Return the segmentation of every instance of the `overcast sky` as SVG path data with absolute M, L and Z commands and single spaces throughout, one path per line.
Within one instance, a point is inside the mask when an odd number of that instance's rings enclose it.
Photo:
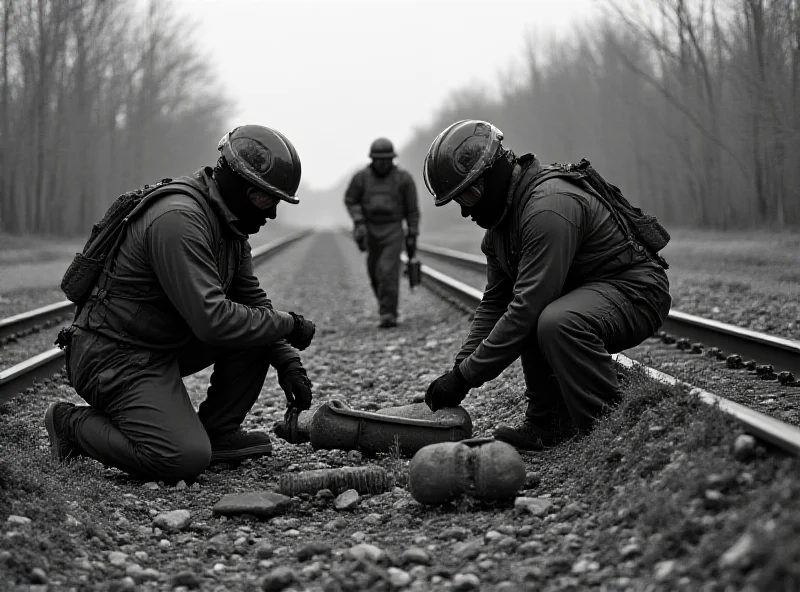
M 367 163 L 368 146 L 377 136 L 387 136 L 399 148 L 412 136 L 414 127 L 426 125 L 451 92 L 472 84 L 496 86 L 500 74 L 521 58 L 526 35 L 565 34 L 598 12 L 596 0 L 208 0 L 174 0 L 179 10 L 190 13 L 200 28 L 195 34 L 201 48 L 212 57 L 228 95 L 235 98 L 239 109 L 231 124 L 258 123 L 279 129 L 295 144 L 303 165 L 303 183 L 318 190 L 329 186 L 353 168 Z

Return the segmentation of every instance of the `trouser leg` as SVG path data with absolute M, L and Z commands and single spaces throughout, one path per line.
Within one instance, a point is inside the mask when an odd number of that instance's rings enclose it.
M 595 421 L 605 410 L 619 402 L 620 396 L 617 375 L 612 362 L 611 354 L 636 346 L 656 331 L 662 322 L 651 309 L 634 303 L 614 286 L 607 283 L 595 283 L 580 287 L 556 300 L 545 308 L 538 321 L 537 336 L 540 350 L 555 374 L 567 408 L 577 428 L 582 432 L 588 432 Z
M 379 305 L 379 311 L 381 315 L 391 315 L 396 317 L 398 312 L 400 269 L 401 264 L 400 257 L 402 245 L 400 241 L 394 240 L 384 245 L 378 258 L 377 269 L 378 286 L 377 293 Z
M 377 265 L 380 252 L 379 246 L 376 244 L 370 244 L 368 241 L 367 260 L 367 269 L 371 287 L 374 294 L 377 298 L 378 292 L 378 284 Z
M 73 341 L 72 370 L 77 392 L 90 406 L 76 408 L 69 417 L 70 435 L 86 454 L 106 465 L 115 467 L 144 480 L 176 481 L 194 478 L 206 468 L 211 458 L 210 441 L 193 407 L 183 384 L 175 356 L 153 354 L 149 351 L 121 348 L 115 343 L 89 334 Z
M 520 359 L 526 386 L 525 394 L 527 401 L 525 416 L 527 421 L 536 426 L 549 426 L 555 418 L 566 424 L 570 424 L 568 412 L 555 374 L 539 348 L 538 339 L 530 339 L 528 346 L 523 352 Z M 569 426 L 565 425 L 561 427 L 567 428 Z
M 214 366 L 211 376 L 206 398 L 200 405 L 197 413 L 208 435 L 212 439 L 233 430 L 242 424 L 247 414 L 255 403 L 262 389 L 269 368 L 268 353 L 268 346 L 239 349 L 215 347 L 192 340 L 177 357 L 181 376 L 192 374 L 212 364 Z

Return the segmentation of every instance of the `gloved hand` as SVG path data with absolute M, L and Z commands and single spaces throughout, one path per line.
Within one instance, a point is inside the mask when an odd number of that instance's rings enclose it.
M 417 246 L 417 239 L 416 235 L 409 234 L 405 238 L 406 250 L 409 260 L 415 257 Z
M 366 225 L 362 222 L 356 224 L 353 231 L 353 237 L 359 249 L 359 250 L 363 252 L 367 250 L 367 232 Z
M 458 366 L 455 366 L 454 369 L 445 373 L 430 383 L 426 392 L 425 401 L 426 405 L 434 412 L 442 408 L 458 406 L 467 394 L 471 387 L 464 378 Z
M 305 319 L 302 315 L 295 314 L 294 312 L 288 312 L 294 318 L 294 327 L 291 333 L 285 337 L 287 342 L 293 347 L 301 351 L 307 348 L 310 344 L 315 333 L 315 326 L 313 322 Z
M 307 375 L 306 371 L 299 360 L 291 360 L 288 364 L 278 369 L 277 368 L 279 384 L 283 390 L 290 408 L 294 408 L 300 411 L 305 410 L 310 408 L 312 400 L 312 390 L 313 386 Z

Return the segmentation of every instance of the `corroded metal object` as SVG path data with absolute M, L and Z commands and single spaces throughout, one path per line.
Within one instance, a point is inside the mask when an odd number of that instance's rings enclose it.
M 360 494 L 377 494 L 390 490 L 394 485 L 394 480 L 382 467 L 374 466 L 364 466 L 362 467 L 346 467 L 314 470 L 297 473 L 285 473 L 280 476 L 279 492 L 284 495 L 293 496 L 303 493 L 315 493 L 326 488 L 336 495 L 350 489 L 355 489 Z
M 464 440 L 472 435 L 472 423 L 469 414 L 461 407 L 442 409 L 434 413 L 423 403 L 414 404 L 382 409 L 376 412 L 356 411 L 337 399 L 320 406 L 314 414 L 309 427 L 310 442 L 315 449 L 357 450 L 369 454 L 380 452 L 411 456 L 424 446 L 435 443 Z M 299 420 L 297 432 L 302 431 Z
M 524 484 L 526 478 L 524 462 L 514 447 L 506 443 L 489 438 L 477 438 L 458 442 L 448 442 L 426 446 L 417 452 L 410 463 L 408 488 L 415 500 L 423 504 L 441 504 L 462 495 L 467 495 L 486 501 L 506 499 L 514 496 Z

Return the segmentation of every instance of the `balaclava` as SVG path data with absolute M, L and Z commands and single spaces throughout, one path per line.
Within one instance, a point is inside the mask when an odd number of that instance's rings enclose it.
M 373 171 L 379 178 L 383 178 L 387 176 L 395 166 L 391 158 L 375 158 L 370 165 Z
M 223 157 L 220 157 L 213 172 L 213 176 L 219 188 L 222 197 L 228 207 L 237 219 L 234 224 L 240 231 L 246 234 L 255 234 L 266 222 L 268 218 L 275 217 L 270 215 L 271 210 L 262 210 L 253 205 L 248 196 L 248 190 L 255 187 L 232 170 Z
M 482 175 L 484 186 L 483 195 L 477 204 L 469 208 L 461 206 L 461 214 L 464 218 L 471 217 L 481 228 L 490 229 L 497 225 L 503 218 L 507 208 L 507 194 L 513 170 L 517 159 L 511 151 L 507 151 Z

